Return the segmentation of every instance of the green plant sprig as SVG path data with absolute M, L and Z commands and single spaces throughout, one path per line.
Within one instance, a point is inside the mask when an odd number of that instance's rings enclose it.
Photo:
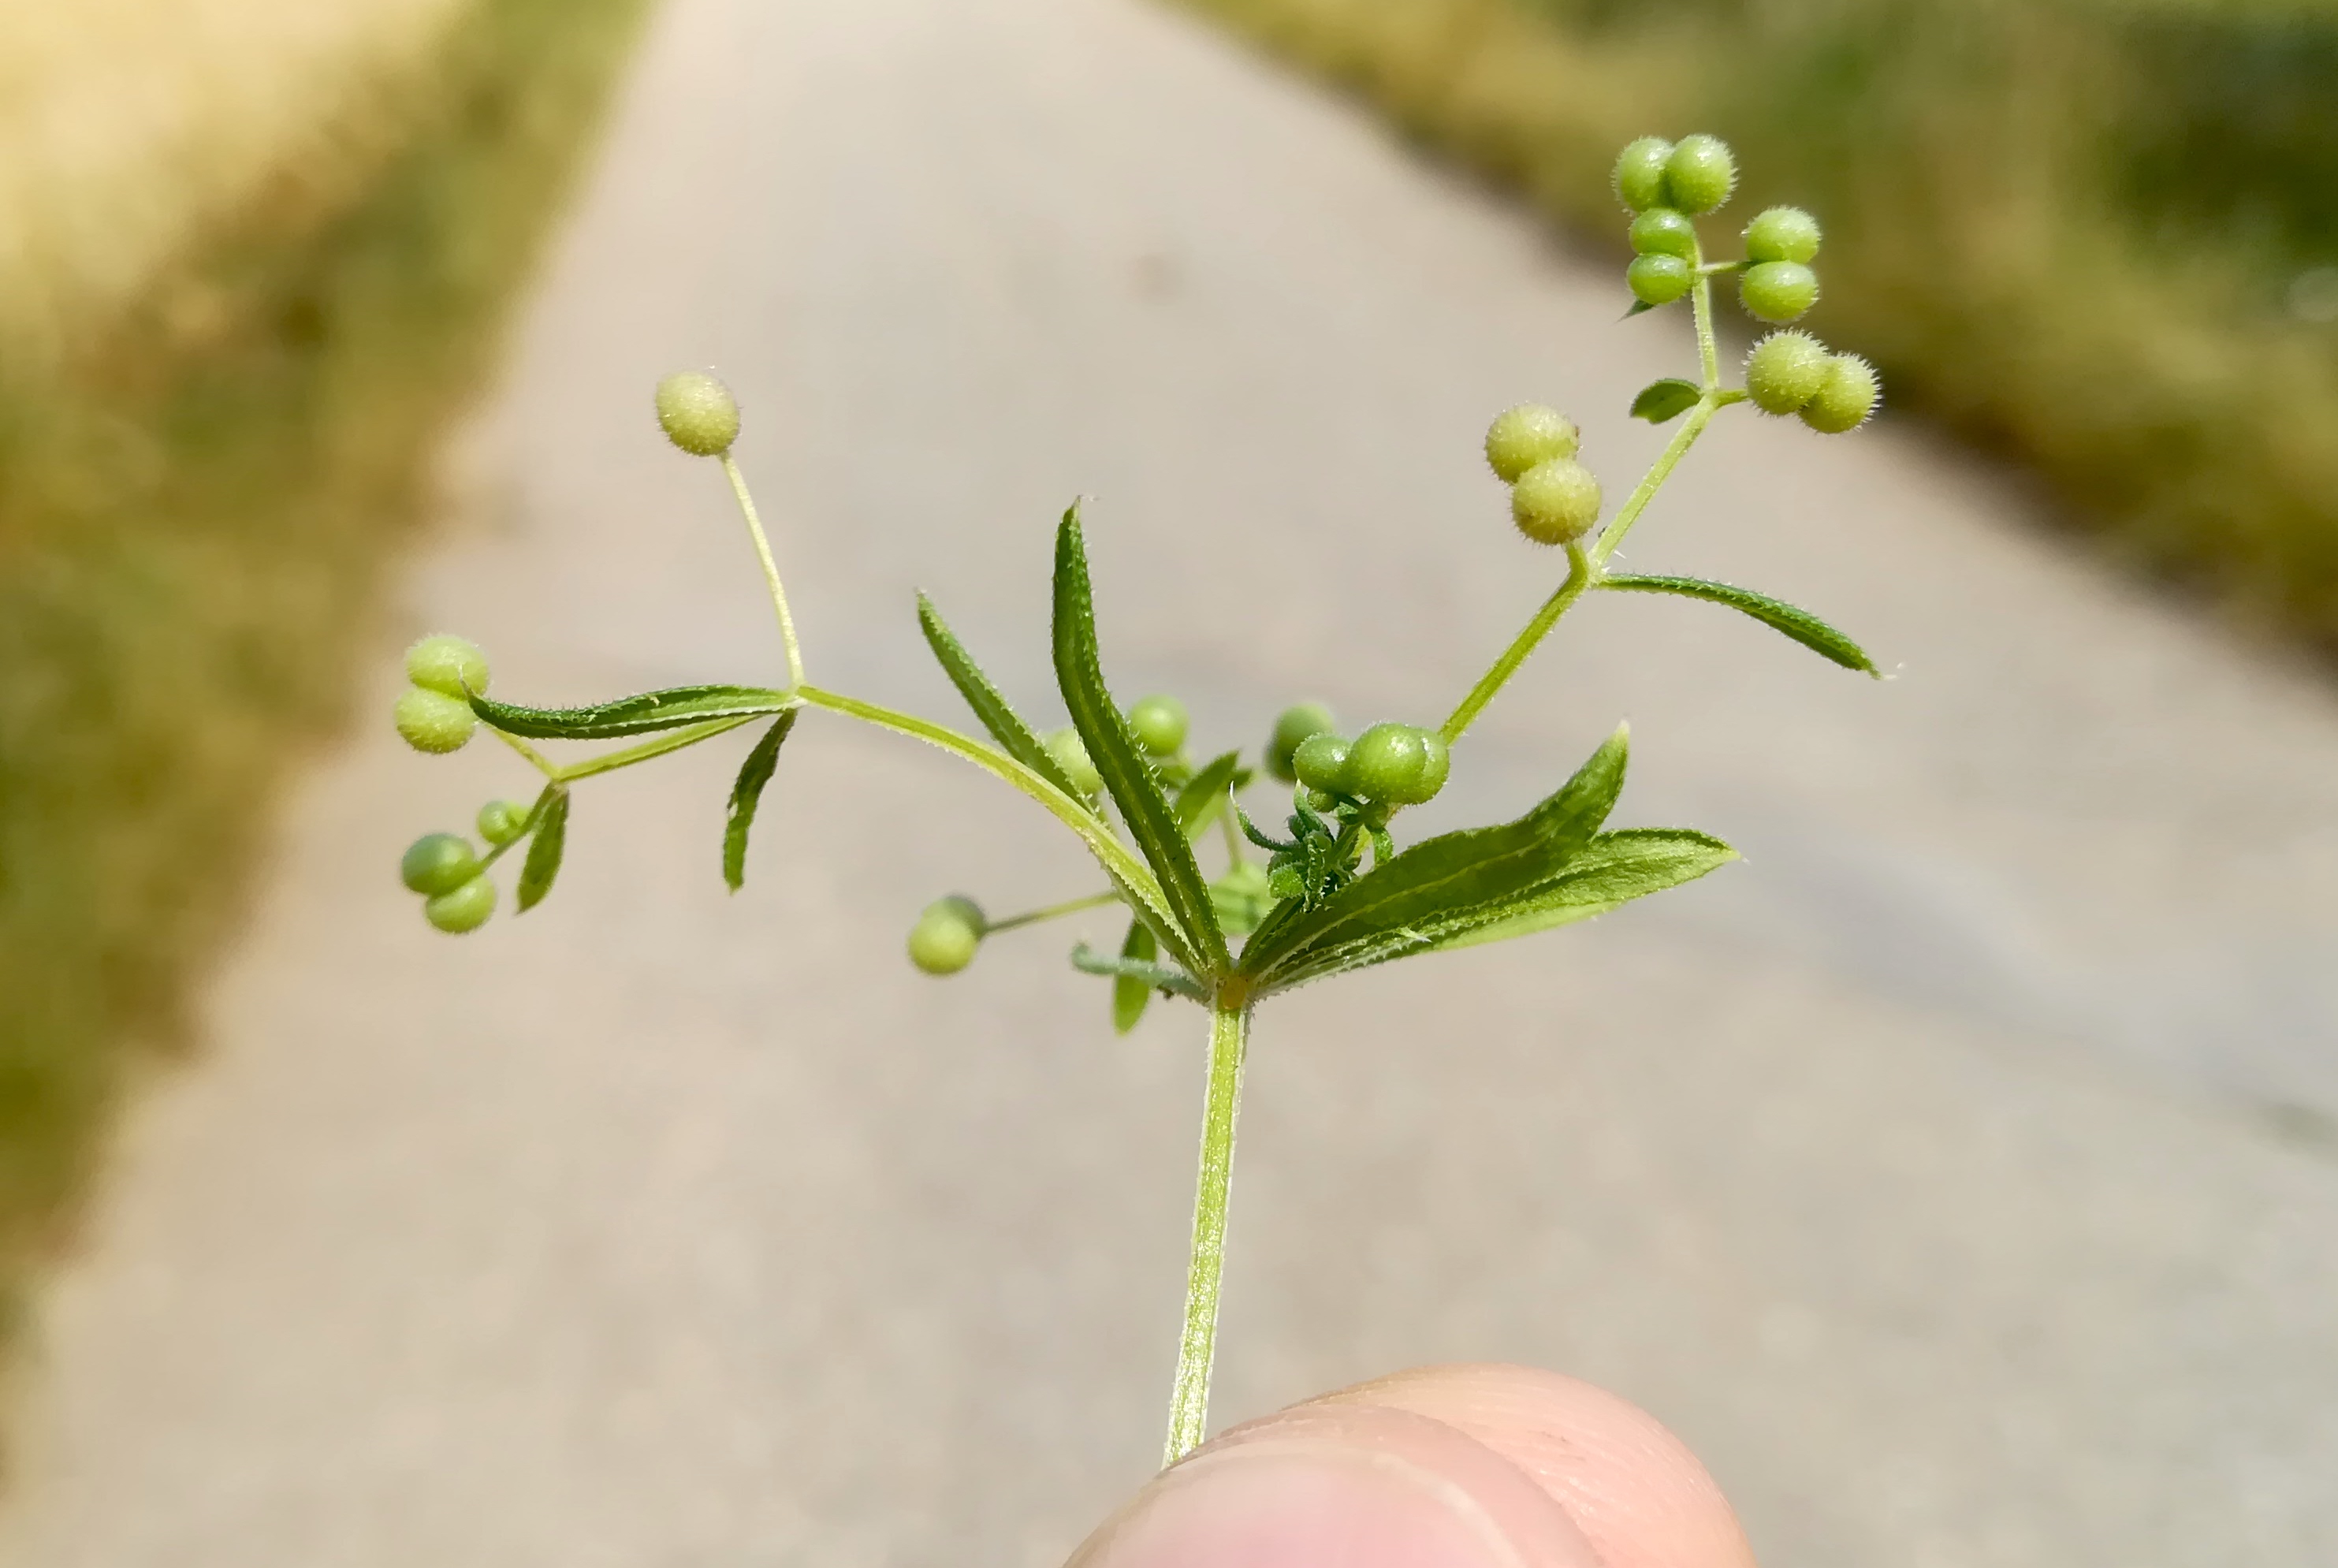
M 1878 400 L 1872 369 L 1800 331 L 1775 332 L 1753 347 L 1742 389 L 1724 385 L 1714 320 L 1714 279 L 1734 275 L 1748 312 L 1771 322 L 1792 321 L 1817 301 L 1818 223 L 1799 209 L 1772 208 L 1746 226 L 1743 259 L 1708 260 L 1695 220 L 1724 204 L 1736 182 L 1733 155 L 1714 137 L 1644 138 L 1623 150 L 1615 174 L 1636 255 L 1626 274 L 1636 314 L 1687 299 L 1696 333 L 1698 377 L 1652 382 L 1632 402 L 1634 416 L 1681 426 L 1603 528 L 1601 486 L 1580 459 L 1578 428 L 1555 409 L 1522 404 L 1494 420 L 1484 446 L 1522 537 L 1565 551 L 1567 576 L 1435 729 L 1388 720 L 1348 737 L 1321 704 L 1297 703 L 1281 714 L 1254 766 L 1236 750 L 1194 761 L 1184 705 L 1163 695 L 1122 708 L 1104 677 L 1080 508 L 1067 509 L 1056 528 L 1050 636 L 1056 687 L 1069 724 L 1043 735 L 1027 723 L 922 594 L 916 608 L 926 644 L 980 726 L 980 736 L 810 683 L 776 557 L 732 449 L 742 426 L 737 403 L 713 376 L 684 371 L 660 382 L 655 413 L 676 448 L 719 461 L 762 571 L 784 646 L 784 685 L 702 685 L 651 691 L 578 708 L 537 708 L 489 698 L 486 659 L 464 638 L 434 635 L 409 648 L 397 727 L 418 750 L 450 753 L 484 725 L 530 764 L 545 781 L 532 808 L 490 801 L 478 816 L 486 857 L 457 834 L 427 834 L 408 850 L 400 873 L 440 930 L 468 932 L 493 914 L 495 861 L 526 843 L 516 902 L 524 912 L 549 893 L 565 853 L 572 786 L 759 724 L 764 727 L 736 776 L 726 808 L 722 873 L 733 892 L 743 884 L 748 841 L 786 743 L 807 711 L 855 720 L 938 746 L 1024 793 L 1073 833 L 1105 873 L 1107 888 L 997 920 L 962 893 L 937 900 L 919 913 L 907 943 L 912 964 L 931 975 L 962 971 L 989 938 L 1102 907 L 1125 907 L 1128 924 L 1116 953 L 1075 944 L 1074 970 L 1109 980 L 1114 1028 L 1132 1030 L 1155 995 L 1194 1001 L 1212 1017 L 1194 1228 L 1165 1456 L 1173 1464 L 1204 1438 L 1243 1074 L 1256 1006 L 1282 991 L 1398 959 L 1510 939 L 1585 920 L 1702 876 L 1735 857 L 1728 844 L 1690 829 L 1606 827 L 1625 780 L 1629 744 L 1621 725 L 1554 792 L 1518 819 L 1398 845 L 1393 821 L 1444 789 L 1457 745 L 1563 617 L 1593 591 L 1670 595 L 1734 608 L 1846 668 L 1878 674 L 1856 642 L 1812 615 L 1753 590 L 1704 579 L 1616 573 L 1608 563 L 1714 418 L 1741 401 L 1832 434 L 1862 424 Z M 1282 837 L 1259 826 L 1239 801 L 1261 773 L 1293 789 Z M 530 743 L 622 740 L 629 745 L 557 764 Z M 1206 876 L 1200 851 L 1220 834 L 1224 870 Z

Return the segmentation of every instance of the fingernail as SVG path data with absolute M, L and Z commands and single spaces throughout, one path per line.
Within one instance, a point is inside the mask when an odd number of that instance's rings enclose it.
M 1514 1467 L 1449 1426 L 1425 1419 L 1378 1412 L 1366 1415 L 1294 1413 L 1235 1437 L 1164 1474 L 1075 1555 L 1073 1568 L 1586 1568 L 1594 1562 L 1586 1543 L 1554 1503 Z

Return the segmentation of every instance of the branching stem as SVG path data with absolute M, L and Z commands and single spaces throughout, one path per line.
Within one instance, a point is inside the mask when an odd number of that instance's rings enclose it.
M 1204 1440 L 1220 1298 L 1231 1179 L 1249 1023 L 1247 1008 L 1213 1009 L 1203 1131 L 1184 1323 L 1164 1463 L 1174 1465 Z
M 790 674 L 789 689 L 792 691 L 804 685 L 805 673 L 795 628 L 775 559 L 744 478 L 733 458 L 726 451 L 719 459 L 730 483 L 757 552 L 783 638 Z
M 986 921 L 985 934 L 992 934 L 1122 902 L 1118 891 L 1108 891 L 1068 901 L 999 920 Z

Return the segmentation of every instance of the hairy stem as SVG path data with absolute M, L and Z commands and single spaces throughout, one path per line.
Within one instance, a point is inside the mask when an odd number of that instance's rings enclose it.
M 784 643 L 790 675 L 790 691 L 804 685 L 805 674 L 795 628 L 774 557 L 742 471 L 727 450 L 720 459 L 748 528 L 765 577 Z
M 1681 427 L 1647 471 L 1623 507 L 1605 528 L 1588 554 L 1594 568 L 1603 567 L 1664 484 L 1712 419 L 1720 404 L 1719 393 L 1711 389 L 1687 414 Z
M 1249 1022 L 1246 1008 L 1213 1010 L 1203 1124 L 1184 1325 L 1164 1453 L 1164 1465 L 1174 1464 L 1204 1440 L 1221 1289 L 1231 1177 Z
M 555 782 L 567 783 L 611 772 L 690 746 L 752 722 L 765 715 L 752 715 L 718 719 L 663 733 L 646 742 L 556 768 L 550 775 Z
M 558 766 L 521 738 L 487 725 L 489 732 L 527 761 L 548 779 L 557 780 L 561 774 Z
M 1123 902 L 1118 891 L 1106 891 L 1008 917 L 985 922 L 985 934 L 992 934 L 1085 911 Z
M 1439 735 L 1449 746 L 1457 741 L 1528 658 L 1549 630 L 1589 586 L 1596 570 L 1577 542 L 1566 546 L 1570 565 L 1570 575 L 1475 685 L 1440 727 Z

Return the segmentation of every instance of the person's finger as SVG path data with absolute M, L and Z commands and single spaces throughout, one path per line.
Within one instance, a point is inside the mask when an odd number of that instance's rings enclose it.
M 1720 1493 L 1685 1449 L 1637 1409 L 1579 1383 L 1525 1368 L 1462 1366 L 1413 1372 L 1338 1393 L 1232 1430 L 1154 1481 L 1075 1554 L 1072 1568 L 1750 1568 L 1751 1555 Z
M 1558 1502 L 1596 1548 L 1606 1568 L 1753 1568 L 1754 1556 L 1730 1505 L 1696 1456 L 1654 1417 L 1603 1389 L 1549 1371 L 1515 1366 L 1460 1365 L 1404 1372 L 1330 1395 L 1323 1402 L 1404 1410 L 1439 1421 L 1476 1439 L 1521 1469 Z

